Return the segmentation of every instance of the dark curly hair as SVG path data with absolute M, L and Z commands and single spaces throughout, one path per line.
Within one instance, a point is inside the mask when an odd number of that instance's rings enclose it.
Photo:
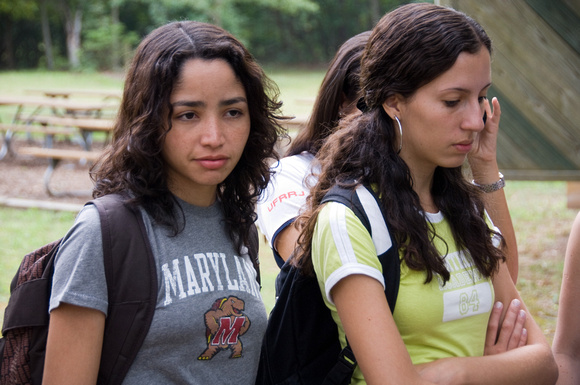
M 113 133 L 112 142 L 101 159 L 91 168 L 91 176 L 95 183 L 93 197 L 116 193 L 126 194 L 131 204 L 142 206 L 155 221 L 169 227 L 175 235 L 183 229 L 183 222 L 179 217 L 175 198 L 168 189 L 166 164 L 162 156 L 162 149 L 165 138 L 172 126 L 170 96 L 186 60 L 198 58 L 206 60 L 221 59 L 227 62 L 243 85 L 246 93 L 251 121 L 250 134 L 241 158 L 235 168 L 217 188 L 218 199 L 223 203 L 227 231 L 238 246 L 247 242 L 249 229 L 255 220 L 254 206 L 256 199 L 269 182 L 269 165 L 272 159 L 278 159 L 275 149 L 278 137 L 285 134 L 279 123 L 281 102 L 277 101 L 279 89 L 268 78 L 253 57 L 239 41 L 226 31 L 214 25 L 191 21 L 181 21 L 167 24 L 151 32 L 140 44 L 130 66 L 126 77 L 123 97 Z
M 398 152 L 395 129 L 391 119 L 381 106 L 391 95 L 399 94 L 407 98 L 412 97 L 417 90 L 452 67 L 461 52 L 476 53 L 483 48 L 491 52 L 491 41 L 479 24 L 467 16 L 452 9 L 425 3 L 404 5 L 383 16 L 373 31 L 361 62 L 361 84 L 367 109 L 362 115 L 342 122 L 338 131 L 329 137 L 318 153 L 321 169 L 317 185 L 311 191 L 306 212 L 298 221 L 304 227 L 299 242 L 301 251 L 295 262 L 307 272 L 312 272 L 311 241 L 322 198 L 333 185 L 337 184 L 354 189 L 358 184 L 373 185 L 378 193 L 381 205 L 397 242 L 402 250 L 403 259 L 410 269 L 427 271 L 427 283 L 433 279 L 433 274 L 439 274 L 446 283 L 451 276 L 433 243 L 433 229 L 423 216 L 419 198 L 413 189 L 413 182 L 409 168 Z M 497 271 L 500 260 L 506 260 L 503 252 L 492 244 L 492 235 L 502 236 L 489 228 L 485 220 L 484 206 L 480 191 L 467 181 L 460 166 L 455 168 L 436 167 L 431 193 L 436 205 L 449 222 L 458 248 L 468 249 L 478 270 L 487 278 Z

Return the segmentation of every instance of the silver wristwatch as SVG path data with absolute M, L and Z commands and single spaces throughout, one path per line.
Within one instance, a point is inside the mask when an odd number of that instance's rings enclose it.
M 480 184 L 476 183 L 474 180 L 471 182 L 483 192 L 485 193 L 489 193 L 494 192 L 503 188 L 504 188 L 505 184 L 505 180 L 503 175 L 500 171 L 499 176 L 499 180 L 493 183 L 489 184 Z

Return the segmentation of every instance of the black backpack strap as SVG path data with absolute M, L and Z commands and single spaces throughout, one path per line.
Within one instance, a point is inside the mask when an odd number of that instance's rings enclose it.
M 388 221 L 380 207 L 380 202 L 375 192 L 369 186 L 357 186 L 356 193 L 359 202 L 361 202 L 362 210 L 366 216 L 369 223 L 370 228 L 369 232 L 373 240 L 383 272 L 383 276 L 385 281 L 385 294 L 392 314 L 395 308 L 400 282 L 400 266 L 399 247 L 393 235 L 389 230 Z M 390 235 L 385 238 L 385 234 Z
M 158 287 L 156 267 L 141 214 L 137 209 L 128 207 L 120 195 L 113 194 L 101 197 L 90 202 L 96 206 L 100 214 L 103 245 L 104 263 L 108 289 L 108 314 L 106 320 L 98 383 L 118 384 L 122 382 L 142 345 L 151 324 L 155 310 Z
M 357 361 L 348 341 L 346 345 L 339 354 L 337 362 L 328 373 L 323 382 L 322 385 L 347 385 L 351 383 L 353 373 L 357 365 Z
M 347 189 L 335 184 L 322 200 L 321 203 L 333 201 L 341 203 L 352 210 L 365 227 L 373 239 L 382 268 L 385 285 L 385 293 L 391 312 L 394 312 L 400 281 L 400 264 L 398 246 L 388 228 L 387 221 L 380 207 L 378 198 L 372 189 L 365 186 L 360 185 L 355 189 Z M 347 339 L 346 345 L 340 353 L 337 363 L 328 374 L 323 384 L 349 384 L 356 365 L 356 359 Z M 386 239 L 384 235 L 385 231 L 391 239 Z
M 249 237 L 248 247 L 249 251 L 249 255 L 255 270 L 257 274 L 257 281 L 261 289 L 261 278 L 259 262 L 259 236 L 256 225 L 252 224 L 250 228 Z
M 376 193 L 370 188 L 366 186 L 360 185 L 355 189 L 344 188 L 336 185 L 326 194 L 321 203 L 325 203 L 331 201 L 342 203 L 353 211 L 365 227 L 371 236 L 377 250 L 378 257 L 381 263 L 385 282 L 385 294 L 387 298 L 391 312 L 394 312 L 400 281 L 400 263 L 398 247 L 395 239 L 388 229 L 388 222 L 380 208 L 380 204 Z M 389 235 L 388 239 L 384 235 L 385 233 Z

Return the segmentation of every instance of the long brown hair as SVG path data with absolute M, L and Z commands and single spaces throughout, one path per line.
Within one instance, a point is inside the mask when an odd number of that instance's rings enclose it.
M 199 58 L 208 60 L 221 59 L 229 64 L 243 85 L 247 96 L 251 123 L 250 133 L 243 155 L 233 171 L 218 187 L 218 197 L 224 206 L 227 231 L 236 242 L 246 242 L 250 226 L 255 220 L 254 205 L 256 198 L 267 185 L 269 178 L 269 164 L 272 158 L 277 159 L 274 147 L 283 130 L 277 121 L 281 103 L 277 101 L 278 89 L 267 77 L 247 49 L 229 33 L 214 25 L 191 21 L 182 21 L 167 24 L 151 32 L 140 44 L 128 70 L 121 105 L 114 128 L 112 142 L 104 155 L 91 171 L 91 176 L 95 183 L 93 197 L 114 193 L 123 193 L 131 196 L 130 203 L 143 206 L 154 220 L 171 228 L 176 235 L 184 225 L 176 214 L 176 200 L 168 188 L 166 166 L 162 154 L 163 143 L 171 125 L 172 107 L 170 103 L 170 96 L 184 62 L 190 59 Z
M 305 150 L 315 156 L 326 139 L 335 129 L 338 123 L 340 106 L 345 99 L 350 102 L 356 101 L 361 97 L 359 80 L 360 70 L 360 58 L 370 35 L 370 30 L 356 35 L 345 42 L 336 53 L 322 82 L 309 119 L 305 128 L 300 131 L 289 147 L 288 156 L 299 154 Z
M 382 209 L 389 221 L 390 228 L 402 250 L 403 259 L 410 269 L 427 271 L 426 282 L 432 281 L 433 274 L 439 274 L 446 283 L 450 275 L 432 241 L 434 234 L 432 228 L 423 215 L 418 195 L 413 190 L 413 182 L 408 166 L 399 155 L 393 123 L 382 107 L 382 103 L 390 96 L 396 94 L 409 98 L 422 86 L 428 83 L 452 67 L 461 52 L 476 53 L 481 49 L 491 50 L 491 41 L 479 24 L 464 14 L 451 9 L 431 4 L 417 3 L 402 6 L 384 16 L 374 29 L 361 61 L 361 82 L 366 109 L 362 115 L 342 123 L 340 129 L 329 137 L 318 153 L 321 169 L 317 185 L 311 191 L 307 210 L 298 222 L 304 226 L 299 242 L 302 250 L 295 262 L 308 272 L 312 272 L 311 251 L 312 235 L 321 206 L 320 201 L 333 185 L 339 184 L 352 188 L 357 184 L 373 185 L 378 192 Z M 505 257 L 502 251 L 493 245 L 492 237 L 499 234 L 490 229 L 485 220 L 484 205 L 479 191 L 465 179 L 461 167 L 451 168 L 436 167 L 431 193 L 436 205 L 449 222 L 457 246 L 468 250 L 478 270 L 486 277 L 491 276 Z

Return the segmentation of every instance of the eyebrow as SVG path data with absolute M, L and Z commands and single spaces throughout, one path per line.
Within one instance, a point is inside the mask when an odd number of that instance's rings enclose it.
M 206 103 L 201 101 L 177 101 L 177 102 L 170 104 L 174 107 L 183 107 L 181 106 L 190 107 L 202 107 L 206 105 Z M 239 103 L 246 103 L 247 105 L 247 99 L 244 97 L 239 96 L 241 97 L 237 97 L 220 101 L 219 105 L 222 106 L 228 106 L 233 105 Z
M 458 87 L 454 87 L 447 89 L 443 90 L 443 92 L 452 91 L 465 92 L 469 92 L 469 90 L 464 88 Z M 483 87 L 482 90 L 487 89 L 493 84 L 491 83 L 489 83 Z

